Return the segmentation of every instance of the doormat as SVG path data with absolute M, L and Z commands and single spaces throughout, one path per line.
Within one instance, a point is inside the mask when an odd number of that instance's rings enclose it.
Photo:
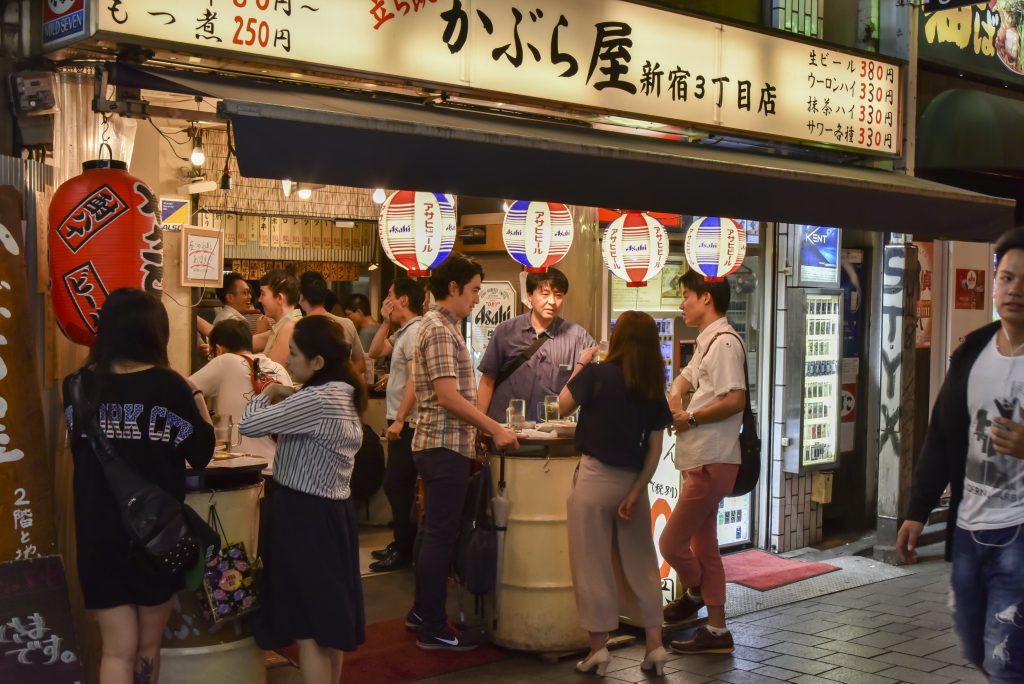
M 465 652 L 431 651 L 420 649 L 416 644 L 415 633 L 405 629 L 404 617 L 372 624 L 366 626 L 366 641 L 355 652 L 345 653 L 341 682 L 357 682 L 361 684 L 398 684 L 432 677 L 500 661 L 508 657 L 508 653 L 490 644 L 485 644 L 472 651 Z M 299 662 L 299 650 L 297 645 L 292 645 L 280 650 L 281 654 L 293 661 Z
M 838 570 L 836 566 L 815 562 L 807 562 L 782 558 L 776 555 L 757 550 L 750 550 L 722 556 L 727 582 L 738 584 L 760 591 L 767 591 L 813 577 Z

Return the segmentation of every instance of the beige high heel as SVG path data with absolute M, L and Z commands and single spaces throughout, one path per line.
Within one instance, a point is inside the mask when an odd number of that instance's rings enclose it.
M 646 655 L 640 666 L 641 670 L 646 671 L 654 670 L 658 676 L 663 676 L 668 654 L 664 647 L 659 647 Z
M 584 673 L 596 672 L 597 675 L 604 676 L 610 662 L 610 655 L 606 647 L 604 647 L 576 664 L 576 671 Z

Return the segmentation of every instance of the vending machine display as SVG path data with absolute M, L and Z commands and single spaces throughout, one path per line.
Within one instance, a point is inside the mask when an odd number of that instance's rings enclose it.
M 841 387 L 840 370 L 842 335 L 842 291 L 793 288 L 789 290 L 788 325 L 797 326 L 801 333 L 800 337 L 793 335 L 791 339 L 800 341 L 787 347 L 786 366 L 787 381 L 786 428 L 783 443 L 783 456 L 785 471 L 797 473 L 810 469 L 835 467 L 839 452 L 838 437 Z

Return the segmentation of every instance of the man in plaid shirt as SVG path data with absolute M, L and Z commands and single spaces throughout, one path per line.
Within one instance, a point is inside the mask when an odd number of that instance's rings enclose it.
M 472 650 L 481 642 L 472 635 L 460 633 L 448 624 L 446 614 L 447 583 L 450 561 L 457 538 L 470 475 L 470 463 L 475 455 L 476 430 L 490 435 L 498 449 L 518 448 L 518 442 L 514 433 L 478 410 L 476 385 L 470 356 L 460 326 L 479 300 L 483 269 L 476 261 L 454 252 L 430 277 L 429 285 L 436 303 L 423 317 L 417 335 L 413 358 L 413 379 L 418 407 L 416 429 L 412 445 L 413 459 L 425 487 L 424 518 L 415 565 L 416 583 L 414 606 L 407 615 L 406 626 L 417 631 L 417 646 L 429 650 Z

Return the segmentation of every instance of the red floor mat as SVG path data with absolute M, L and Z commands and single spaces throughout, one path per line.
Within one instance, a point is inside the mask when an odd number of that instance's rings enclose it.
M 760 591 L 765 591 L 837 570 L 839 568 L 823 563 L 802 561 L 782 558 L 776 555 L 757 550 L 750 550 L 722 556 L 727 581 L 745 586 Z
M 415 645 L 415 634 L 405 629 L 403 618 L 388 621 L 366 625 L 366 642 L 356 651 L 345 655 L 341 682 L 364 684 L 397 684 L 436 676 L 499 661 L 509 656 L 506 652 L 488 643 L 473 651 L 459 652 L 425 651 Z M 298 661 L 298 646 L 294 645 L 280 651 L 293 660 Z

